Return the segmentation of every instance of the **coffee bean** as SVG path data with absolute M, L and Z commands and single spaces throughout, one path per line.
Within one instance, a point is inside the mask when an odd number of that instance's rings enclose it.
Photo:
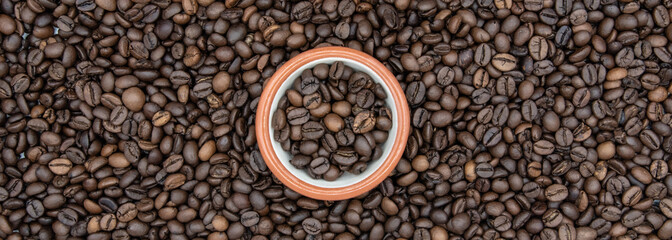
M 572 30 L 567 26 L 563 26 L 558 29 L 558 31 L 555 37 L 555 43 L 561 46 L 565 46 L 568 43 L 572 36 Z M 566 2 L 572 0 L 557 0 Z M 562 16 L 564 14 L 558 13 Z
M 552 153 L 555 149 L 554 145 L 550 141 L 544 140 L 540 140 L 542 141 L 535 142 L 533 148 L 535 153 L 539 154 L 540 155 L 548 155 Z
M 112 111 L 110 114 L 109 119 L 110 123 L 114 125 L 119 126 L 123 124 L 123 123 L 126 119 L 128 115 L 128 110 L 126 107 L 122 106 L 116 106 Z
M 492 50 L 488 44 L 482 43 L 476 49 L 474 53 L 474 62 L 480 66 L 486 66 L 491 61 L 492 57 Z M 450 69 L 452 68 L 445 67 L 443 68 Z M 444 86 L 446 85 L 448 84 L 444 84 Z
M 348 166 L 353 164 L 358 159 L 357 155 L 353 149 L 345 148 L 339 148 L 333 153 L 332 154 L 332 159 L 337 163 L 339 164 Z
M 212 85 L 210 82 L 204 81 L 195 85 L 192 90 L 193 94 L 198 98 L 204 98 L 210 94 L 212 93 Z
M 660 209 L 663 214 L 668 217 L 671 215 L 672 215 L 672 199 L 666 198 L 661 200 L 660 199 L 659 207 L 660 205 Z
M 501 71 L 509 71 L 513 70 L 516 66 L 517 65 L 517 61 L 515 57 L 514 56 L 510 54 L 500 53 L 501 54 L 497 54 L 492 57 L 492 65 L 497 69 Z
M 318 139 L 324 135 L 325 131 L 324 126 L 317 122 L 311 121 L 306 123 L 301 126 L 301 133 L 303 138 L 308 139 Z
M 145 95 L 143 91 L 136 87 L 132 87 L 132 88 L 127 89 L 123 92 L 122 97 L 121 97 L 124 104 L 128 109 L 134 112 L 137 112 L 141 110 L 144 105 L 145 101 Z
M 498 216 L 494 220 L 493 219 L 491 223 L 496 230 L 499 231 L 505 231 L 509 229 L 510 229 L 512 223 L 510 218 L 506 216 Z
M 13 92 L 18 93 L 23 93 L 27 90 L 28 90 L 30 82 L 29 76 L 26 74 L 19 74 L 12 77 L 11 84 Z
M 590 91 L 586 88 L 580 88 L 575 92 L 572 98 L 572 103 L 577 107 L 583 107 L 587 105 L 590 99 Z
M 92 0 L 79 0 L 77 1 L 76 2 L 76 6 L 78 10 L 83 11 L 91 11 L 95 9 L 96 7 L 96 5 L 94 1 Z
M 131 203 L 127 203 L 122 205 L 117 209 L 116 216 L 117 221 L 122 222 L 128 222 L 132 220 L 137 217 L 138 211 L 136 205 Z
M 375 97 L 372 91 L 365 89 L 366 90 L 358 91 L 357 94 L 356 98 L 357 106 L 358 106 L 362 108 L 370 108 L 374 103 L 374 99 Z
M 555 134 L 555 139 L 557 144 L 564 147 L 571 145 L 573 143 L 574 139 L 573 133 L 567 128 L 560 128 Z
M 117 220 L 114 214 L 103 214 L 99 221 L 100 229 L 104 231 L 111 231 L 115 228 L 117 224 Z
M 526 100 L 528 101 L 523 102 L 522 109 L 522 117 L 527 121 L 531 121 L 537 118 L 538 114 L 538 109 L 536 103 L 530 100 Z
M 292 10 L 292 17 L 297 20 L 298 23 L 303 24 L 307 23 L 310 19 L 313 13 L 313 7 L 311 3 L 307 1 L 303 1 L 295 5 L 294 6 Z
M 559 225 L 562 221 L 562 215 L 558 209 L 551 209 L 547 211 L 542 215 L 542 222 L 543 220 L 545 226 L 550 227 L 555 227 Z
M 453 82 L 456 73 L 455 72 L 452 68 L 445 66 L 438 71 L 437 76 L 437 81 L 436 83 L 441 87 L 445 87 L 449 85 Z
M 544 195 L 549 201 L 553 201 L 555 202 L 564 200 L 568 195 L 568 188 L 563 185 L 557 184 L 553 184 L 545 189 L 544 194 Z
M 642 189 L 636 186 L 632 186 L 623 193 L 622 201 L 624 205 L 629 206 L 630 206 L 634 205 L 638 203 L 642 197 Z
M 369 111 L 363 111 L 365 112 L 361 112 L 356 115 L 352 125 L 353 129 L 353 132 L 357 134 L 361 134 L 366 133 L 370 131 L 374 128 L 376 121 L 375 117 L 373 112 Z
M 320 233 L 322 229 L 322 225 L 319 220 L 318 220 L 314 218 L 307 218 L 302 221 L 301 225 L 306 233 L 313 235 L 316 235 Z
M 529 183 L 524 185 L 522 190 L 526 197 L 531 198 L 533 198 L 541 194 L 541 187 L 536 183 Z
M 624 214 L 622 218 L 622 222 L 625 227 L 631 228 L 637 226 L 638 226 L 644 222 L 645 218 L 642 212 L 638 210 L 631 210 Z
M 338 83 L 339 81 L 342 77 L 345 70 L 345 66 L 343 62 L 338 61 L 336 62 L 330 66 L 328 75 L 332 83 Z
M 287 113 L 287 117 L 288 121 L 291 125 L 301 125 L 307 123 L 310 118 L 309 112 L 304 108 L 294 108 Z
M 71 161 L 67 159 L 63 158 L 56 158 L 58 159 L 54 159 L 49 162 L 49 169 L 55 174 L 60 175 L 64 175 L 68 173 L 72 168 L 73 165 Z
M 347 1 L 343 1 L 339 2 L 337 10 L 338 14 L 342 17 L 348 17 L 352 15 L 355 12 L 356 8 L 355 3 L 350 0 L 345 0 Z
M 301 93 L 305 95 L 311 94 L 318 90 L 319 88 L 319 83 L 316 77 L 309 77 L 307 78 L 302 78 L 301 85 L 300 90 L 301 88 Z
M 621 210 L 618 208 L 614 206 L 608 206 L 604 208 L 603 208 L 600 214 L 604 219 L 612 221 L 616 221 L 620 219 L 622 214 Z
M 34 200 L 29 200 L 26 204 L 26 212 L 30 217 L 34 218 L 38 218 L 42 216 L 45 212 L 45 209 L 43 205 L 39 200 L 33 199 Z
M 157 127 L 160 127 L 165 125 L 170 121 L 171 117 L 172 117 L 170 112 L 166 111 L 158 111 L 160 112 L 156 112 L 152 118 L 152 124 Z
M 528 46 L 530 54 L 533 59 L 538 61 L 541 60 L 545 59 L 548 53 L 548 44 L 545 38 L 544 38 L 540 36 L 535 36 L 530 39 Z
M 644 145 L 654 150 L 658 149 L 660 146 L 660 141 L 659 136 L 652 131 L 650 130 L 643 130 L 640 135 L 640 139 Z
M 476 166 L 475 171 L 476 175 L 477 175 L 482 178 L 489 178 L 494 174 L 494 170 L 492 166 L 490 164 L 486 163 L 481 163 Z
M 543 1 L 535 0 L 528 0 L 524 1 L 524 8 L 530 11 L 538 11 L 542 9 L 543 7 Z
M 424 84 L 421 82 L 413 82 L 407 86 L 405 91 L 407 99 L 411 105 L 419 105 L 424 100 L 426 92 L 426 88 Z
M 77 212 L 70 208 L 67 208 L 60 210 L 57 215 L 58 221 L 67 226 L 74 226 L 77 221 L 78 221 L 79 217 L 77 213 Z
M 353 144 L 355 140 L 355 133 L 350 129 L 345 129 L 341 131 L 337 133 L 336 132 L 335 138 L 337 142 L 340 146 L 348 146 Z
M 167 190 L 171 190 L 177 188 L 181 186 L 185 183 L 187 177 L 183 174 L 177 173 L 175 174 L 171 174 L 165 177 L 164 184 L 164 189 Z
M 330 165 L 329 161 L 325 158 L 324 157 L 320 157 L 320 158 L 313 159 L 310 163 L 310 171 L 314 173 L 315 174 L 322 174 L 326 173 L 329 169 Z
M 260 219 L 259 215 L 257 212 L 253 211 L 248 211 L 241 215 L 240 220 L 241 220 L 241 224 L 246 227 L 251 227 L 259 223 Z
M 661 179 L 666 176 L 669 170 L 668 169 L 667 171 L 668 167 L 667 163 L 661 160 L 654 160 L 651 164 L 649 169 L 652 176 L 657 179 Z
M 478 69 L 474 75 L 473 79 L 473 83 L 474 87 L 479 88 L 481 88 L 486 86 L 489 84 L 490 80 L 489 74 L 484 70 L 482 69 Z

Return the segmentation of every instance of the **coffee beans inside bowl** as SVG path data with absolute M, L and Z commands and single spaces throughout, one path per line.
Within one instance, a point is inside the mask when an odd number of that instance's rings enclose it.
M 330 65 L 322 63 L 303 71 L 281 98 L 271 120 L 275 141 L 279 142 L 285 151 L 289 151 L 292 156 L 290 163 L 297 168 L 304 169 L 312 177 L 332 181 L 337 179 L 346 171 L 357 175 L 366 170 L 369 161 L 378 159 L 382 154 L 381 144 L 387 140 L 392 124 L 390 110 L 385 102 L 387 96 L 381 84 L 375 82 L 370 75 L 354 70 L 338 60 Z

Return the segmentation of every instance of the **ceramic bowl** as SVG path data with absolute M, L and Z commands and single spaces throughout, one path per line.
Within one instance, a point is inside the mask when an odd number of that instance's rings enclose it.
M 267 166 L 280 181 L 293 190 L 305 196 L 322 200 L 340 200 L 352 198 L 365 193 L 379 185 L 391 172 L 396 166 L 404 151 L 410 130 L 410 111 L 404 93 L 395 77 L 381 62 L 362 52 L 344 47 L 323 47 L 304 52 L 294 57 L 281 66 L 265 84 L 264 89 L 257 107 L 255 132 L 260 151 Z M 382 157 L 370 161 L 365 171 L 357 175 L 346 172 L 336 180 L 330 181 L 310 177 L 305 170 L 294 167 L 289 161 L 293 157 L 290 153 L 282 149 L 280 143 L 274 140 L 274 132 L 271 126 L 271 115 L 276 111 L 279 100 L 292 85 L 293 81 L 298 78 L 303 70 L 312 68 L 316 65 L 322 63 L 330 64 L 336 61 L 341 61 L 356 71 L 361 71 L 371 76 L 376 83 L 380 83 L 387 94 L 386 102 L 391 111 L 393 125 L 389 132 L 388 140 L 380 145 L 383 152 Z

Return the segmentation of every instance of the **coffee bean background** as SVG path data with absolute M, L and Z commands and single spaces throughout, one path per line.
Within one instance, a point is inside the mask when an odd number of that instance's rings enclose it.
M 317 0 L 311 1 L 215 0 L 0 0 L 0 230 L 0 238 L 7 239 L 373 239 L 672 239 L 672 177 L 669 173 L 672 147 L 672 101 L 670 91 L 672 51 L 669 0 L 618 1 L 614 0 Z M 255 110 L 265 82 L 283 63 L 304 50 L 335 45 L 360 50 L 377 58 L 397 77 L 411 107 L 411 131 L 404 155 L 390 177 L 370 192 L 350 200 L 333 202 L 308 199 L 283 186 L 268 170 L 255 143 Z

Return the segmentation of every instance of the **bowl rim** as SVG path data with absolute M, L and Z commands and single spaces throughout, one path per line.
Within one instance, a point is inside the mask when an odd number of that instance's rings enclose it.
M 395 76 L 378 60 L 360 51 L 344 47 L 322 47 L 303 52 L 288 61 L 278 69 L 266 83 L 258 104 L 255 122 L 255 129 L 258 146 L 262 156 L 267 166 L 278 180 L 296 192 L 315 199 L 326 200 L 341 200 L 356 197 L 367 192 L 375 187 L 388 177 L 399 161 L 403 154 L 410 131 L 410 110 L 404 93 Z M 369 68 L 378 75 L 390 92 L 395 101 L 398 121 L 398 129 L 390 153 L 378 169 L 368 177 L 354 184 L 348 186 L 335 188 L 326 188 L 306 183 L 290 173 L 280 161 L 273 148 L 269 125 L 271 118 L 271 108 L 272 102 L 284 81 L 295 71 L 303 65 L 319 59 L 337 57 L 348 59 L 359 63 Z

